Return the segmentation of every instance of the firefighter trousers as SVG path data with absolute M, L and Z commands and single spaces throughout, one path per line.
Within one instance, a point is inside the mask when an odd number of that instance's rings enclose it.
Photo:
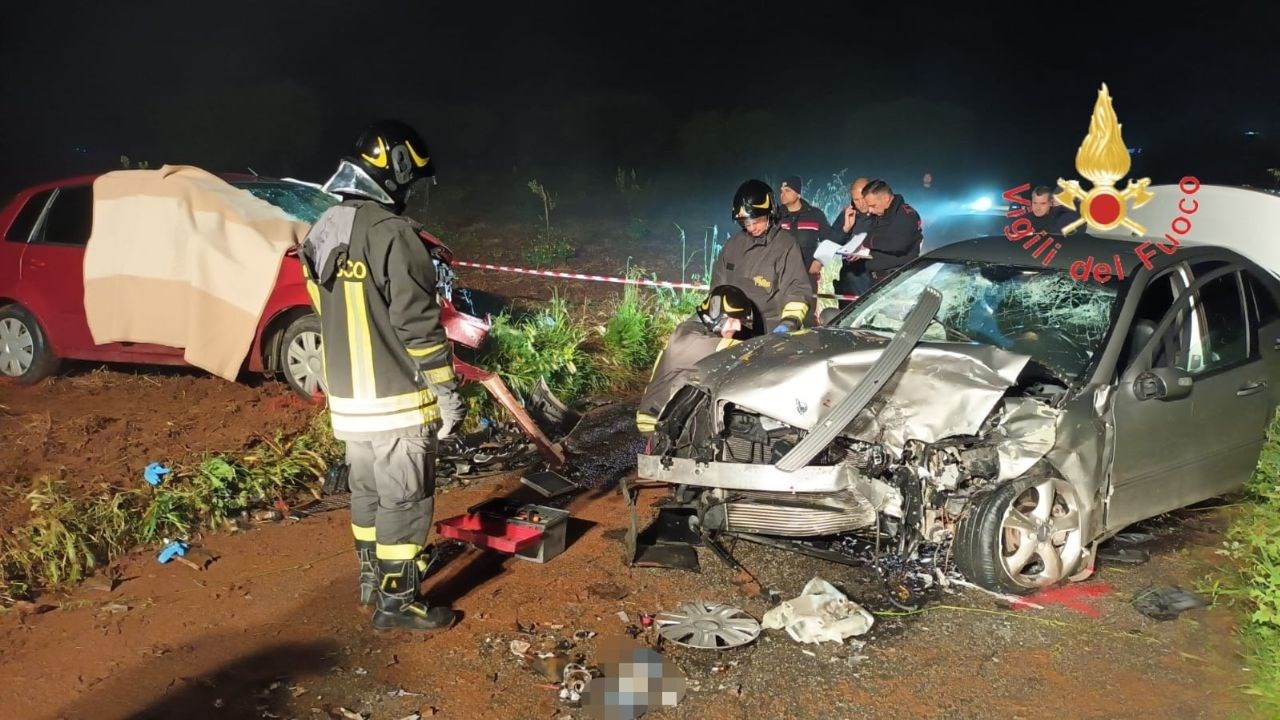
M 375 541 L 378 560 L 411 560 L 422 550 L 433 519 L 435 482 L 434 467 L 438 444 L 432 426 L 423 426 L 421 434 L 366 441 L 346 441 L 346 458 L 349 468 L 348 481 L 351 493 L 351 509 L 353 532 L 357 540 Z

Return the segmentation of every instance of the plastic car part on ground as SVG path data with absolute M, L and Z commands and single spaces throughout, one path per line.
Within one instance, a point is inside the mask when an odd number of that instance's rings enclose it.
M 798 597 L 783 602 L 764 614 L 763 627 L 769 629 L 785 629 L 792 638 L 802 643 L 818 643 L 829 641 L 841 643 L 848 637 L 866 633 L 874 623 L 874 617 L 825 580 L 815 577 L 807 583 Z
M 724 604 L 696 601 L 682 604 L 676 611 L 660 613 L 654 617 L 653 622 L 660 636 L 678 645 L 701 649 L 727 649 L 744 645 L 754 641 L 761 631 L 760 623 L 738 608 Z
M 1131 604 L 1142 614 L 1157 620 L 1175 620 L 1183 611 L 1208 607 L 1208 601 L 1194 593 L 1177 586 L 1151 586 L 1135 594 Z

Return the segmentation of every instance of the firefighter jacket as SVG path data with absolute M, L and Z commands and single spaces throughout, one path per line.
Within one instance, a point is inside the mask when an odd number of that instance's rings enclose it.
M 780 323 L 782 319 L 789 318 L 802 325 L 815 300 L 815 292 L 794 235 L 776 225 L 772 225 L 761 238 L 754 238 L 744 230 L 737 233 L 724 246 L 713 267 L 711 284 L 713 288 L 720 285 L 733 285 L 739 288 L 751 299 L 757 311 L 764 319 L 764 328 L 766 332 Z
M 919 256 L 922 240 L 922 221 L 917 211 L 904 201 L 902 195 L 895 194 L 889 206 L 869 227 L 868 237 L 863 245 L 871 250 L 871 258 L 866 261 L 869 271 L 887 272 L 898 268 Z
M 437 299 L 435 270 L 431 256 L 412 222 L 371 201 L 346 201 L 327 210 L 308 233 L 299 250 L 307 286 L 321 321 L 326 388 L 334 435 L 341 440 L 367 440 L 420 432 L 423 426 L 440 423 L 440 412 L 431 385 L 454 380 L 450 348 L 439 320 L 441 308 Z
M 828 223 L 824 214 L 818 209 L 802 198 L 799 198 L 800 207 L 795 211 L 791 211 L 784 207 L 780 207 L 781 214 L 780 226 L 794 235 L 800 248 L 803 266 L 807 272 L 814 259 L 814 254 L 822 240 L 834 241 L 836 234 Z

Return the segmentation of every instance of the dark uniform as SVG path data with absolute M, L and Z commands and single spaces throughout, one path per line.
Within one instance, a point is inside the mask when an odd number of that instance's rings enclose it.
M 791 233 L 773 225 L 761 238 L 754 238 L 744 230 L 734 235 L 723 248 L 713 267 L 711 286 L 731 285 L 741 288 L 764 318 L 764 328 L 766 333 L 788 317 L 801 326 L 815 299 L 815 292 L 803 261 L 800 249 Z
M 794 235 L 800 249 L 802 262 L 806 274 L 814 259 L 815 252 L 821 241 L 826 240 L 834 241 L 836 233 L 828 223 L 822 212 L 802 198 L 799 198 L 800 208 L 793 212 L 782 206 L 779 224 L 781 228 L 790 232 Z M 814 276 L 808 276 L 816 294 L 817 285 Z
M 891 203 L 884 213 L 871 224 L 865 244 L 871 250 L 871 257 L 865 262 L 874 282 L 878 282 L 900 267 L 918 257 L 922 241 L 922 222 L 918 213 L 899 194 L 895 194 Z
M 862 295 L 868 291 L 872 284 L 866 261 L 857 261 L 845 260 L 841 268 L 836 289 L 836 293 L 843 294 Z M 832 225 L 840 235 L 838 241 L 842 245 L 849 242 L 853 236 L 864 232 L 868 233 L 877 218 L 869 213 L 857 211 L 855 207 L 855 223 L 849 232 L 841 232 L 844 220 L 843 210 Z
M 1065 226 L 1080 218 L 1079 213 L 1062 206 L 1052 206 L 1044 217 L 1038 217 L 1029 212 L 1024 216 L 1031 222 L 1034 233 L 1061 234 Z

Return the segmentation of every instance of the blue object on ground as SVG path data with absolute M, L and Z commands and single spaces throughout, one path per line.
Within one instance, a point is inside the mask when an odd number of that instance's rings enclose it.
M 144 469 L 144 478 L 146 482 L 153 486 L 159 485 L 163 480 L 165 475 L 171 472 L 169 468 L 157 462 L 153 462 Z
M 188 547 L 185 542 L 176 540 L 171 542 L 161 550 L 157 558 L 159 563 L 164 564 L 170 561 L 176 556 L 185 556 Z

